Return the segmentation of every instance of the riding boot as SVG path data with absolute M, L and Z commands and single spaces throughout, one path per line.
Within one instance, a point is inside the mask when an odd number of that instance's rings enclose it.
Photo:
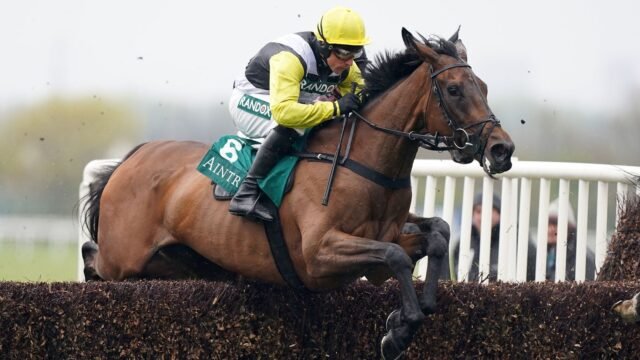
M 233 215 L 243 216 L 258 220 L 267 221 L 273 221 L 274 216 L 269 209 L 263 202 L 264 196 L 258 185 L 258 180 L 267 176 L 270 171 L 281 158 L 286 154 L 290 152 L 292 146 L 298 135 L 295 130 L 281 126 L 277 126 L 270 131 L 257 153 L 253 163 L 247 175 L 229 204 L 229 210 Z

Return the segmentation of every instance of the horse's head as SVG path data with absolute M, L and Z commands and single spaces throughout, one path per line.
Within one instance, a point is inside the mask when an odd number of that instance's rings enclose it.
M 431 134 L 444 135 L 453 160 L 460 163 L 471 163 L 475 158 L 489 175 L 501 173 L 511 168 L 511 156 L 515 147 L 509 135 L 503 129 L 487 103 L 487 85 L 474 74 L 467 62 L 466 48 L 458 38 L 458 31 L 448 40 L 438 38 L 430 40 L 423 38 L 420 42 L 407 30 L 403 28 L 402 35 L 407 48 L 416 52 L 422 60 L 430 66 L 432 94 L 426 104 L 425 114 L 430 114 L 427 122 L 426 131 Z M 441 111 L 428 111 L 430 107 L 440 107 Z

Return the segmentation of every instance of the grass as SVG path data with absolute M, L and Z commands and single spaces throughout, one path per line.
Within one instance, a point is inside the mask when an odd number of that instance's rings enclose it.
M 55 244 L 39 243 L 19 243 L 0 240 L 0 281 L 41 282 L 76 281 L 78 252 L 76 243 Z

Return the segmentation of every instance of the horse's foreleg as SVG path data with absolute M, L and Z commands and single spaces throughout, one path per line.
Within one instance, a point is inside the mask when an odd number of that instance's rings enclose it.
M 432 218 L 423 218 L 416 223 L 426 243 L 425 250 L 428 260 L 426 279 L 423 289 L 422 297 L 420 299 L 421 308 L 425 314 L 430 314 L 436 311 L 436 298 L 438 279 L 441 272 L 443 261 L 448 251 L 450 235 L 450 228 L 448 224 L 440 218 L 434 217 Z
M 431 257 L 436 257 L 442 252 L 446 253 L 448 245 L 449 228 L 445 222 L 438 218 L 421 218 L 414 216 L 409 218 L 420 223 L 407 222 L 403 227 L 402 232 L 393 242 L 401 246 L 406 253 L 411 258 L 414 265 L 419 260 L 428 255 L 428 251 Z M 394 275 L 385 267 L 380 267 L 369 270 L 365 275 L 369 281 L 378 286 Z M 434 227 L 438 229 L 439 234 L 433 237 Z M 441 260 L 438 264 L 442 264 Z
M 391 314 L 387 322 L 387 332 L 382 341 L 382 350 L 384 359 L 395 359 L 402 354 L 409 344 L 425 317 L 420 305 L 412 280 L 413 262 L 401 246 L 397 244 L 381 242 L 354 236 L 339 232 L 333 232 L 326 235 L 318 252 L 308 267 L 311 276 L 320 281 L 324 278 L 339 277 L 348 274 L 362 274 L 367 268 L 382 266 L 388 267 L 398 281 L 401 293 L 402 307 Z
M 422 294 L 419 301 L 422 311 L 427 315 L 435 312 L 436 308 L 436 300 L 437 286 L 443 264 L 448 248 L 450 234 L 449 225 L 443 220 L 437 217 L 431 218 L 423 218 L 415 216 L 410 216 L 410 220 L 415 222 L 407 222 L 404 226 L 401 234 L 395 242 L 410 256 L 414 265 L 419 260 L 425 256 L 429 258 L 426 279 Z M 374 284 L 378 285 L 385 281 L 393 275 L 388 268 L 375 268 L 366 273 L 367 279 Z
M 406 233 L 404 229 L 402 234 L 393 242 L 399 245 L 411 259 L 414 267 L 417 261 L 426 255 L 426 248 L 424 239 L 422 234 L 418 232 L 414 232 Z M 380 285 L 385 281 L 394 276 L 393 272 L 386 266 L 380 266 L 368 270 L 365 274 L 366 278 L 372 283 L 376 285 Z M 412 225 L 419 230 L 413 223 Z

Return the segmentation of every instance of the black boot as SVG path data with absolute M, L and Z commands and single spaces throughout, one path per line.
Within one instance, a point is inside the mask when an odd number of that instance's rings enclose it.
M 297 132 L 293 129 L 280 126 L 277 126 L 270 131 L 264 142 L 259 149 L 255 159 L 246 177 L 229 204 L 229 210 L 233 215 L 244 216 L 254 219 L 265 221 L 273 221 L 274 216 L 264 204 L 262 200 L 264 196 L 258 185 L 258 179 L 264 178 L 280 159 L 291 150 L 292 145 L 298 136 Z

